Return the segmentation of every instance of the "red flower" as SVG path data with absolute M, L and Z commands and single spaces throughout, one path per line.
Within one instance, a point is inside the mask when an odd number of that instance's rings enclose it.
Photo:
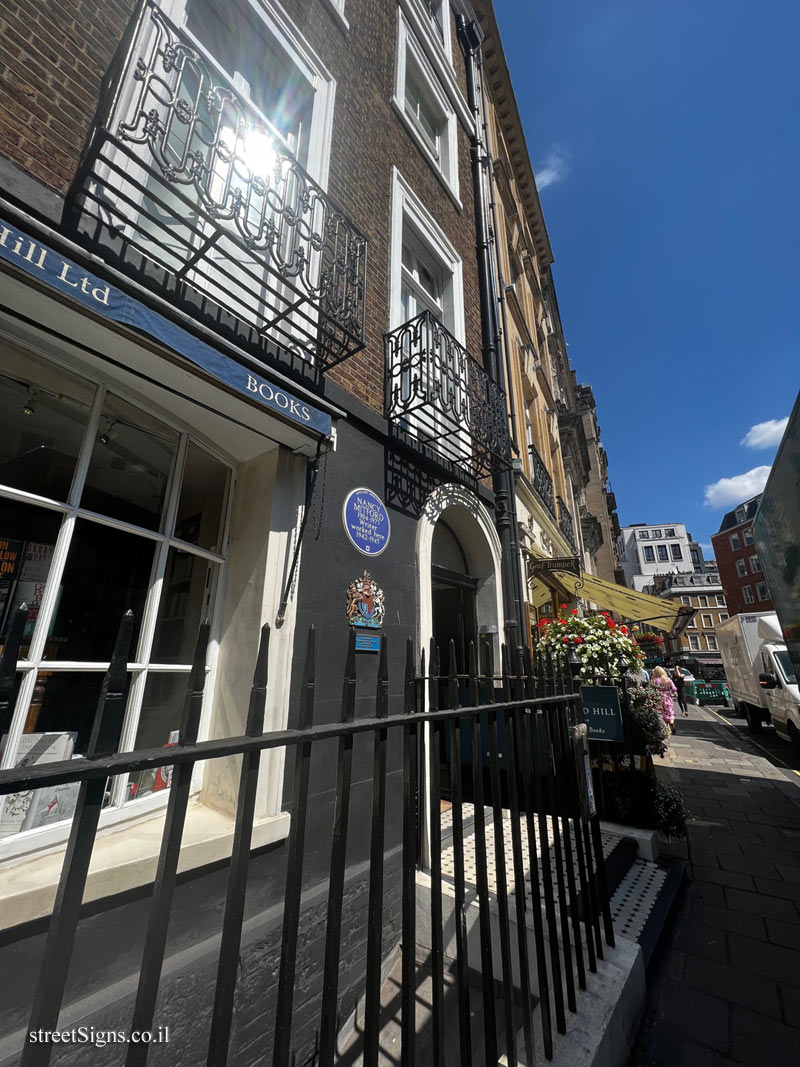
M 559 618 L 558 622 L 562 625 L 566 625 L 566 620 L 562 618 Z
M 627 627 L 623 625 L 619 628 L 621 633 L 627 635 L 628 631 Z
M 575 644 L 579 644 L 583 643 L 583 638 L 579 636 L 574 637 Z
M 610 629 L 617 629 L 616 624 L 613 620 L 609 618 L 608 621 L 608 625 Z
M 574 615 L 578 615 L 578 609 L 571 609 L 571 614 Z
M 563 642 L 566 643 L 570 642 L 569 641 L 569 637 L 568 636 L 564 636 L 563 638 Z

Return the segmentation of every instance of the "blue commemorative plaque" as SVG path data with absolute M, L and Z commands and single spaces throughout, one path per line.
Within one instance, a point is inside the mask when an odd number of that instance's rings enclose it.
M 350 492 L 346 498 L 343 507 L 343 524 L 349 540 L 358 551 L 368 556 L 378 556 L 386 549 L 390 538 L 390 522 L 387 510 L 382 500 L 372 491 L 366 488 L 359 488 Z

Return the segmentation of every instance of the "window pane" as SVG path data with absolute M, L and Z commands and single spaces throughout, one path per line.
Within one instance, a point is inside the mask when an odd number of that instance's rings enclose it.
M 89 739 L 104 676 L 102 672 L 57 672 L 43 671 L 38 673 L 32 700 L 27 712 L 23 735 L 14 758 L 14 763 L 47 763 L 70 758 L 76 754 L 85 754 Z M 62 821 L 73 815 L 80 783 L 70 783 L 12 794 L 0 803 L 0 837 Z M 6 743 L 4 736 L 0 741 L 0 748 Z
M 198 556 L 171 547 L 168 554 L 151 657 L 152 662 L 191 664 L 198 629 L 202 621 L 211 615 L 213 594 L 219 566 Z
M 97 438 L 95 442 L 81 502 L 83 508 L 149 529 L 159 529 L 169 475 L 172 468 L 178 435 L 168 427 L 122 399 L 109 394 L 105 403 Z
M 0 648 L 5 640 L 15 609 L 24 602 L 28 604 L 28 619 L 23 634 L 20 656 L 26 657 L 43 596 L 56 540 L 62 520 L 60 513 L 0 498 Z
M 191 441 L 187 449 L 174 535 L 180 539 L 212 551 L 220 551 L 229 469 Z
M 0 484 L 60 500 L 67 500 L 94 393 L 93 388 L 59 368 L 27 353 L 21 353 L 0 342 L 0 445 Z
M 135 657 L 137 640 L 153 564 L 154 542 L 136 535 L 112 529 L 97 522 L 79 519 L 76 524 L 64 573 L 55 620 L 45 648 L 45 659 L 92 661 L 109 661 L 122 615 L 130 608 L 134 613 L 134 631 L 130 656 Z
M 134 749 L 155 748 L 167 745 L 177 740 L 182 714 L 186 690 L 189 679 L 189 673 L 153 673 L 148 674 Z M 168 788 L 171 780 L 171 767 L 165 767 L 160 769 L 152 769 L 132 774 L 129 780 L 128 799 L 133 799 Z

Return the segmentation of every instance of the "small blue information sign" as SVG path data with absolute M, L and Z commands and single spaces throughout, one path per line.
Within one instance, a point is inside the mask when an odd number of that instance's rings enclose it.
M 359 488 L 350 492 L 344 501 L 343 510 L 343 524 L 348 537 L 355 548 L 364 555 L 379 556 L 386 548 L 390 538 L 390 520 L 385 504 L 374 492 L 366 488 Z
M 582 699 L 589 740 L 616 742 L 624 742 L 624 729 L 618 689 L 614 686 L 581 686 L 580 691 Z
M 377 634 L 362 632 L 355 633 L 355 652 L 380 652 L 380 647 L 381 635 Z

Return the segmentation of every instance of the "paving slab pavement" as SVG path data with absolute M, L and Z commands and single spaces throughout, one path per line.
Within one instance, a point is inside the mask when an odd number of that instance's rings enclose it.
M 690 705 L 690 718 L 679 718 L 667 757 L 655 761 L 660 780 L 680 786 L 690 813 L 688 841 L 662 842 L 662 853 L 688 862 L 689 882 L 667 945 L 649 988 L 647 1014 L 628 1067 L 781 1067 L 800 1062 L 800 763 L 787 744 L 783 751 L 770 739 L 763 744 L 749 737 L 723 708 L 715 710 Z

